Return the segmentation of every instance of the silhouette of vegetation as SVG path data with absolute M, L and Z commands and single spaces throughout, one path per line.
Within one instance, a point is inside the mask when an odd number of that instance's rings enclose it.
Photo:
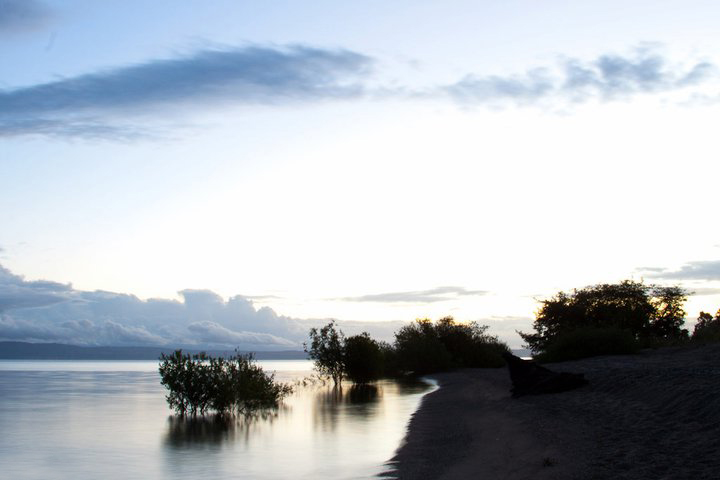
M 180 349 L 169 355 L 161 354 L 159 369 L 162 383 L 169 391 L 166 399 L 169 405 L 180 415 L 203 415 L 211 410 L 220 414 L 237 412 L 247 414 L 261 408 L 276 407 L 281 399 L 293 390 L 290 386 L 274 381 L 274 375 L 265 373 L 260 366 L 256 365 L 251 355 L 236 355 L 227 359 L 220 357 L 215 358 L 202 353 L 194 355 L 184 354 Z
M 370 384 L 364 383 L 362 384 L 356 384 L 351 386 L 348 390 L 347 401 L 352 404 L 360 404 L 373 403 L 377 402 L 380 396 L 380 391 L 377 386 Z
M 507 345 L 487 333 L 488 326 L 481 326 L 475 322 L 465 324 L 456 322 L 452 317 L 445 317 L 434 323 L 428 319 L 420 319 L 401 328 L 395 335 L 395 348 L 400 367 L 403 371 L 422 374 L 446 370 L 451 368 L 470 367 L 476 368 L 489 367 L 502 367 L 505 363 L 501 355 L 509 350 Z
M 418 375 L 461 367 L 500 367 L 505 365 L 502 354 L 510 350 L 506 344 L 486 333 L 488 327 L 472 322 L 465 324 L 456 322 L 452 317 L 445 317 L 434 323 L 428 319 L 419 319 L 396 332 L 394 344 L 375 341 L 366 333 L 346 338 L 333 321 L 319 329 L 310 329 L 311 344 L 306 349 L 320 374 L 332 377 L 336 385 L 340 385 L 342 378 L 346 377 L 357 384 L 369 383 L 383 377 L 398 377 L 408 375 Z
M 688 332 L 682 328 L 685 315 L 683 307 L 688 293 L 678 286 L 665 287 L 626 280 L 616 284 L 601 284 L 587 287 L 570 293 L 560 292 L 550 299 L 542 301 L 534 323 L 535 333 L 518 332 L 535 355 L 546 351 L 562 336 L 579 329 L 593 328 L 598 329 L 617 329 L 626 331 L 643 346 L 649 346 L 683 341 L 688 338 Z M 589 333 L 579 334 L 573 347 L 577 351 L 582 337 L 587 347 Z M 596 330 L 595 334 L 606 337 L 618 334 Z M 583 356 L 595 355 L 594 351 L 588 350 Z
M 262 409 L 243 416 L 234 416 L 219 414 L 214 414 L 202 416 L 171 416 L 168 420 L 167 430 L 164 441 L 167 446 L 178 449 L 190 449 L 210 445 L 219 446 L 226 442 L 232 441 L 238 438 L 247 438 L 253 428 L 261 423 L 272 423 L 278 416 L 278 409 Z
M 345 338 L 343 334 L 336 326 L 335 321 L 332 321 L 320 329 L 312 328 L 309 333 L 311 341 L 309 349 L 305 344 L 305 350 L 314 361 L 315 368 L 321 374 L 331 377 L 336 385 L 341 385 L 343 377 L 345 373 Z
M 693 341 L 703 343 L 720 342 L 720 310 L 718 310 L 714 317 L 710 314 L 703 311 L 700 312 L 698 319 L 693 331 L 692 338 Z
M 578 359 L 593 356 L 637 353 L 641 347 L 640 343 L 631 332 L 615 327 L 582 327 L 559 334 L 548 345 L 544 351 L 534 358 L 540 362 L 558 362 Z
M 344 364 L 346 376 L 352 381 L 357 384 L 365 384 L 377 380 L 383 375 L 384 365 L 383 352 L 378 342 L 371 338 L 368 333 L 364 333 L 346 338 L 344 345 Z
M 400 365 L 400 360 L 395 346 L 387 342 L 381 341 L 377 342 L 381 352 L 383 376 L 385 377 L 394 378 L 401 377 L 403 373 L 402 369 Z

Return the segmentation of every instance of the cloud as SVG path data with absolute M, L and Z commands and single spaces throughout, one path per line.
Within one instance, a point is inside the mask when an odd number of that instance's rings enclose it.
M 36 0 L 0 0 L 0 34 L 7 33 L 12 33 L 30 30 L 43 26 L 50 17 L 50 10 L 43 3 Z
M 347 297 L 336 299 L 337 300 L 356 302 L 404 303 L 428 303 L 452 300 L 462 296 L 474 296 L 485 295 L 489 292 L 478 290 L 467 290 L 462 287 L 446 286 L 427 290 L 415 291 L 395 292 L 365 295 L 354 297 Z
M 694 288 L 690 291 L 690 295 L 695 296 L 705 296 L 720 295 L 720 288 Z
M 28 308 L 46 306 L 65 301 L 68 299 L 68 293 L 71 289 L 71 286 L 49 281 L 37 281 L 27 282 L 20 276 L 12 274 L 8 269 L 0 266 L 0 313 L 15 308 Z
M 238 295 L 226 299 L 209 290 L 187 289 L 179 292 L 179 300 L 163 299 L 142 300 L 133 295 L 102 291 L 88 291 L 76 290 L 70 285 L 44 280 L 28 281 L 0 265 L 0 341 L 53 342 L 80 345 L 107 346 L 135 346 L 139 345 L 213 349 L 238 349 L 251 351 L 274 350 L 300 350 L 307 339 L 309 328 L 326 324 L 330 319 L 301 319 L 284 316 L 267 307 L 257 308 L 248 298 Z M 389 341 L 404 322 L 381 322 L 341 321 L 340 326 L 349 336 L 366 330 L 376 338 Z
M 653 48 L 638 48 L 633 55 L 625 56 L 613 54 L 604 54 L 588 62 L 574 58 L 565 58 L 554 68 L 535 68 L 518 75 L 501 76 L 495 75 L 469 75 L 456 83 L 440 89 L 462 104 L 531 104 L 546 100 L 575 103 L 584 102 L 592 99 L 606 101 L 629 97 L 639 94 L 669 92 L 700 84 L 718 76 L 718 68 L 710 62 L 697 62 L 686 68 L 672 64 Z
M 90 292 L 73 289 L 71 285 L 42 280 L 28 281 L 0 265 L 0 340 L 67 343 L 82 345 L 161 345 L 232 348 L 254 350 L 281 349 L 300 349 L 309 328 L 303 321 L 279 315 L 267 307 L 256 309 L 252 302 L 241 296 L 235 296 L 227 300 L 208 290 L 184 290 L 179 293 L 181 300 L 152 299 L 142 300 L 132 295 L 101 291 Z
M 273 105 L 354 97 L 363 93 L 363 87 L 358 81 L 368 72 L 372 62 L 369 57 L 346 50 L 330 50 L 300 46 L 277 48 L 250 46 L 252 47 L 205 50 L 177 58 L 164 59 L 67 78 L 47 83 L 0 91 L 0 135 L 40 134 L 80 136 L 115 136 L 121 119 L 181 108 L 200 108 L 245 105 Z
M 376 63 L 371 57 L 349 50 L 293 46 L 253 46 L 207 49 L 180 56 L 98 71 L 45 83 L 0 90 L 0 137 L 32 135 L 130 141 L 152 137 L 159 125 L 178 120 L 187 112 L 222 110 L 229 107 L 252 106 L 306 105 L 313 102 L 372 97 L 378 99 L 451 99 L 464 106 L 545 105 L 566 106 L 592 100 L 607 101 L 630 98 L 642 94 L 675 92 L 700 85 L 718 77 L 718 69 L 712 62 L 698 61 L 686 66 L 674 64 L 655 48 L 639 47 L 631 55 L 603 54 L 591 60 L 564 58 L 555 65 L 529 69 L 514 75 L 468 73 L 456 82 L 413 91 L 405 87 L 387 88 L 376 83 L 371 87 L 369 74 Z M 690 90 L 688 99 L 699 98 L 700 92 Z
M 104 119 L 94 119 L 87 118 L 79 120 L 67 119 L 50 119 L 34 118 L 23 119 L 19 117 L 15 119 L 4 118 L 0 112 L 0 138 L 6 137 L 29 136 L 29 135 L 51 137 L 80 137 L 88 139 L 103 139 L 124 142 L 150 138 L 154 136 L 149 128 L 138 128 L 138 126 L 118 123 L 112 125 L 104 123 Z
M 289 348 L 297 347 L 297 344 L 286 339 L 269 334 L 250 332 L 239 332 L 231 330 L 213 322 L 206 321 L 204 322 L 194 323 L 188 326 L 188 329 L 198 335 L 200 341 L 212 344 L 226 344 L 229 342 L 235 344 L 246 344 L 268 346 L 275 346 Z
M 640 269 L 640 272 L 651 278 L 655 278 L 671 280 L 705 280 L 707 281 L 720 280 L 720 260 L 711 260 L 709 261 L 696 261 L 687 263 L 677 270 L 673 270 L 653 267 Z

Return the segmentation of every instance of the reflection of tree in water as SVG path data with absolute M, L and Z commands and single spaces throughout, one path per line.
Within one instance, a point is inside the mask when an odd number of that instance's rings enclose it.
M 402 379 L 397 379 L 395 383 L 396 388 L 398 393 L 404 395 L 423 393 L 432 388 L 432 384 L 426 382 L 419 379 L 413 378 L 406 378 Z
M 253 432 L 267 425 L 271 424 L 278 416 L 283 407 L 275 409 L 266 409 L 254 412 L 248 415 L 209 415 L 193 417 L 172 416 L 168 417 L 168 426 L 164 442 L 166 446 L 177 449 L 201 447 L 205 446 L 210 448 L 219 446 L 226 442 L 243 441 L 247 442 Z
M 382 387 L 372 384 L 358 385 L 354 384 L 347 387 L 341 387 L 335 386 L 319 390 L 316 394 L 313 404 L 314 421 L 315 427 L 324 430 L 334 430 L 343 418 L 360 416 L 367 417 L 376 414 L 383 392 Z
M 346 397 L 349 404 L 363 404 L 377 402 L 381 391 L 376 385 L 368 384 L 360 384 L 358 385 L 352 385 L 348 390 Z

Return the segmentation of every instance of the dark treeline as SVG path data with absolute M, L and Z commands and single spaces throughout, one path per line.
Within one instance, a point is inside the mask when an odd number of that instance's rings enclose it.
M 714 318 L 709 314 L 702 312 L 692 335 L 683 327 L 686 314 L 684 307 L 688 292 L 678 286 L 668 286 L 648 285 L 630 280 L 626 280 L 616 284 L 600 284 L 583 288 L 570 293 L 560 292 L 549 299 L 542 301 L 533 325 L 534 333 L 519 332 L 536 359 L 546 362 L 570 360 L 598 355 L 635 353 L 641 349 L 684 344 L 695 342 L 720 341 L 720 310 Z
M 411 375 L 420 375 L 462 367 L 499 367 L 504 365 L 502 354 L 510 350 L 507 345 L 487 333 L 488 327 L 472 322 L 465 324 L 456 322 L 452 317 L 446 317 L 434 322 L 428 319 L 419 319 L 396 332 L 394 343 L 381 342 L 371 338 L 367 333 L 346 338 L 333 321 L 321 328 L 310 330 L 310 344 L 306 346 L 306 350 L 315 363 L 315 367 L 319 372 L 332 378 L 339 385 L 344 377 L 358 384 L 368 383 L 383 377 L 395 377 Z

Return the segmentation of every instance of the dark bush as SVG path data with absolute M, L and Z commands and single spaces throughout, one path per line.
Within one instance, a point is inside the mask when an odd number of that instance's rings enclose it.
M 403 326 L 395 335 L 395 340 L 394 344 L 399 366 L 402 371 L 409 372 L 420 375 L 438 371 L 446 370 L 452 367 L 452 360 L 450 354 L 438 337 L 430 319 L 420 319 L 408 325 Z
M 383 375 L 383 369 L 384 357 L 380 345 L 370 337 L 368 333 L 365 332 L 361 334 L 349 337 L 345 340 L 344 351 L 344 355 L 345 373 L 350 380 L 358 384 L 368 383 L 376 380 Z
M 421 319 L 403 327 L 396 333 L 395 348 L 399 366 L 402 370 L 416 374 L 424 374 L 459 367 L 497 367 L 505 365 L 501 355 L 509 348 L 495 337 L 486 334 L 487 327 L 473 322 L 466 324 L 458 323 L 451 317 L 444 317 L 434 324 L 428 319 Z
M 305 350 L 314 361 L 314 367 L 321 375 L 325 375 L 331 377 L 336 385 L 341 384 L 345 371 L 345 355 L 344 348 L 345 339 L 343 333 L 336 326 L 333 320 L 325 326 L 319 329 L 312 327 L 309 333 L 311 341 L 310 348 L 305 344 Z
M 181 415 L 189 414 L 193 415 L 204 414 L 210 409 L 222 414 L 231 412 L 248 413 L 259 408 L 275 407 L 282 398 L 291 392 L 291 387 L 274 381 L 274 375 L 265 373 L 260 366 L 255 364 L 251 355 L 236 355 L 227 359 L 210 357 L 203 353 L 195 355 L 183 354 L 181 349 L 170 355 L 161 354 L 159 369 L 162 384 L 169 390 L 166 400 L 171 408 Z
M 591 328 L 615 328 L 628 331 L 637 339 L 648 345 L 654 342 L 677 342 L 687 338 L 687 330 L 682 329 L 685 314 L 683 306 L 688 294 L 678 286 L 664 287 L 627 280 L 617 284 L 603 284 L 587 287 L 568 294 L 561 292 L 549 299 L 542 301 L 534 323 L 535 333 L 520 333 L 526 344 L 535 354 L 543 353 L 559 336 L 578 329 Z
M 387 342 L 381 341 L 377 341 L 382 355 L 383 367 L 383 376 L 388 377 L 398 377 L 402 375 L 402 369 L 400 365 L 400 359 L 394 346 Z
M 720 342 L 720 311 L 719 309 L 714 318 L 709 313 L 701 312 L 699 316 L 692 335 L 692 341 L 700 343 L 709 343 Z
M 641 345 L 631 332 L 614 327 L 585 327 L 562 333 L 555 337 L 542 353 L 534 358 L 541 362 L 559 362 L 601 355 L 626 354 L 637 353 L 640 349 Z

